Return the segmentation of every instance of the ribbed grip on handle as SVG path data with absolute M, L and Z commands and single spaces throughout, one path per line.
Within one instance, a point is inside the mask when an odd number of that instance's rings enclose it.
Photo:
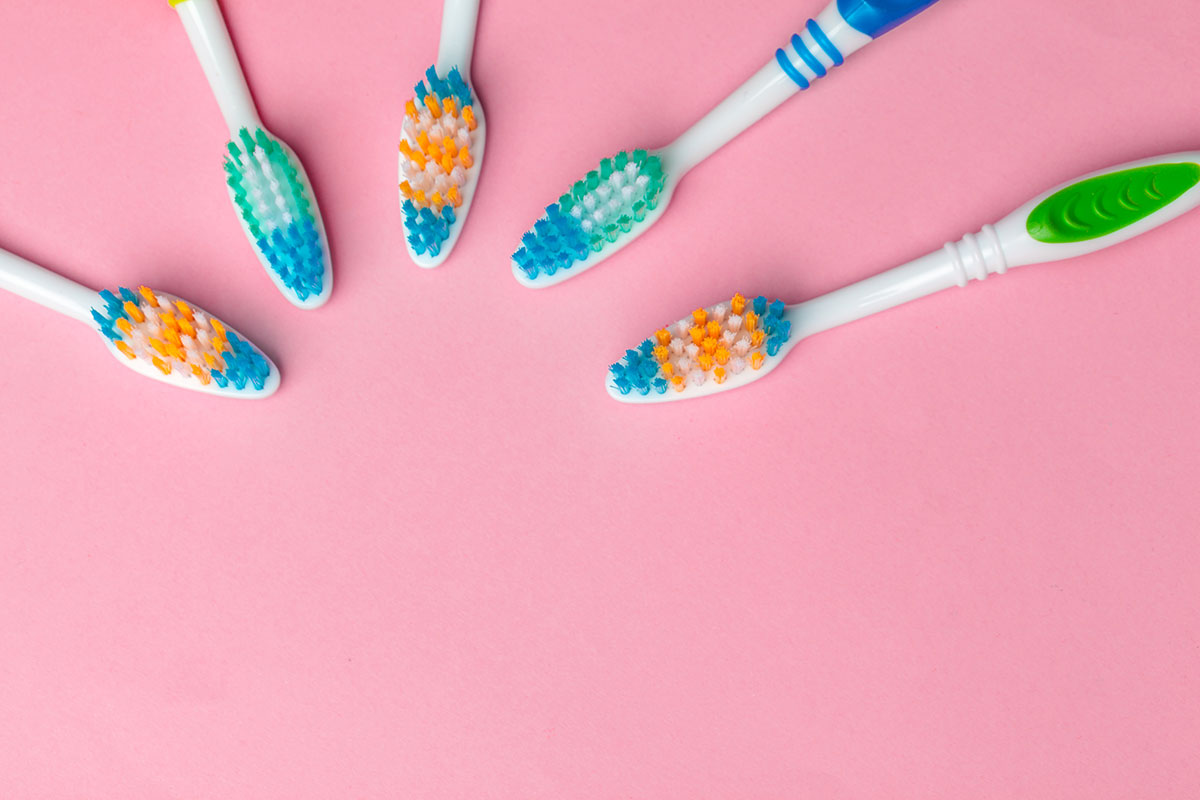
M 970 280 L 984 280 L 991 274 L 1003 274 L 1008 271 L 1009 265 L 1005 257 L 1000 237 L 993 225 L 987 225 L 977 234 L 968 234 L 959 241 L 946 244 L 944 248 L 950 259 L 956 284 L 960 287 L 965 287 Z
M 828 74 L 829 69 L 842 65 L 845 60 L 844 54 L 816 21 L 809 19 L 802 34 L 795 34 L 791 37 L 790 50 L 782 47 L 776 51 L 776 60 L 785 74 L 803 90 L 808 89 L 812 83 Z

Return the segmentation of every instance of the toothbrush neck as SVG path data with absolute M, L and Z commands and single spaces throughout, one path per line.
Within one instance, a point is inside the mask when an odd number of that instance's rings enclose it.
M 13 293 L 82 322 L 91 323 L 91 310 L 98 297 L 96 292 L 80 284 L 4 250 L 0 250 L 0 288 Z
M 187 0 L 175 6 L 232 136 L 244 127 L 253 130 L 262 125 L 235 51 L 217 0 Z
M 808 21 L 779 49 L 768 63 L 668 147 L 664 157 L 670 167 L 673 162 L 676 178 L 681 176 L 798 92 L 808 88 L 843 63 L 847 57 L 872 41 L 871 37 L 853 28 L 841 15 L 838 0 L 834 0 L 816 18 Z
M 456 66 L 465 79 L 469 80 L 479 5 L 479 0 L 445 0 L 440 38 L 436 65 L 438 72 L 443 74 Z
M 663 157 L 676 180 L 682 176 L 800 90 L 772 60 L 663 150 Z
M 836 327 L 955 286 L 964 287 L 971 280 L 984 280 L 991 274 L 1003 274 L 1012 266 L 1006 257 L 995 229 L 989 225 L 976 234 L 969 234 L 959 241 L 913 261 L 792 307 L 799 339 Z

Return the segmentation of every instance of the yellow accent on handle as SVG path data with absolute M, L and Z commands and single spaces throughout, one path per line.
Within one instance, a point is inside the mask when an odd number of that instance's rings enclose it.
M 175 7 L 182 4 L 188 0 L 168 0 L 170 6 Z

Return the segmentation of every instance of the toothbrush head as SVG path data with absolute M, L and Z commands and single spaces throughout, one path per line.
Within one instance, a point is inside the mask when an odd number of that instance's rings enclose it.
M 414 97 L 407 101 L 400 150 L 399 190 L 407 248 L 412 259 L 419 267 L 430 268 L 438 266 L 448 257 L 464 225 L 477 184 L 483 158 L 486 129 L 482 107 L 456 66 L 442 77 L 432 65 L 425 73 L 426 79 L 416 84 Z
M 791 336 L 791 312 L 780 299 L 770 303 L 765 296 L 749 301 L 737 293 L 730 301 L 694 311 L 692 315 L 658 331 L 610 367 L 606 381 L 606 389 L 614 399 L 629 403 L 647 403 L 699 397 L 738 388 L 759 379 L 774 369 L 786 354 Z
M 622 151 L 611 158 L 607 158 L 546 209 L 544 216 L 522 237 L 521 245 L 512 257 L 512 269 L 517 281 L 530 288 L 543 288 L 573 277 L 618 251 L 646 230 L 665 209 L 670 192 L 661 157 L 641 149 L 630 152 Z
M 181 387 L 229 397 L 262 398 L 275 393 L 281 380 L 278 369 L 262 351 L 214 317 L 174 296 L 141 287 L 137 292 L 122 287 L 116 292 L 102 290 L 92 311 L 92 316 L 109 349 L 120 362 L 143 375 Z
M 260 127 L 253 131 L 243 128 L 227 146 L 225 168 L 228 189 L 245 231 L 269 276 L 288 300 L 299 307 L 308 309 L 320 306 L 328 299 L 332 286 L 331 260 L 325 230 L 307 174 L 294 152 L 284 143 Z

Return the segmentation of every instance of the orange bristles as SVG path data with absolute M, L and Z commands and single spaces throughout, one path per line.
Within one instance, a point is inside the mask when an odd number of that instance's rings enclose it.
M 709 337 L 716 338 L 721 335 L 721 324 L 711 319 L 706 326 L 706 330 Z
M 130 346 L 123 341 L 115 341 L 115 347 L 128 358 L 132 360 L 137 358 L 136 354 L 130 347 Z
M 447 136 L 443 138 L 441 146 L 442 146 L 443 151 L 452 157 L 456 156 L 458 152 L 458 148 L 453 138 Z
M 409 182 L 404 180 L 399 187 L 400 191 L 403 196 L 409 199 L 413 199 L 413 191 Z
M 751 336 L 751 345 L 754 347 L 761 347 L 765 340 L 765 332 L 760 329 L 754 331 Z
M 405 110 L 408 117 L 415 121 L 418 119 L 418 113 L 415 100 L 411 99 L 405 103 Z
M 194 321 L 194 313 L 190 306 L 188 306 L 184 301 L 176 301 L 175 306 L 179 313 L 180 317 L 189 321 Z
M 459 159 L 462 165 L 466 170 L 472 167 L 474 162 L 469 152 L 469 147 L 465 146 L 461 148 L 459 155 Z
M 685 380 L 683 376 L 679 375 L 676 375 L 671 378 L 672 387 L 678 392 L 682 392 L 685 387 Z
M 477 128 L 477 124 L 473 110 L 471 106 L 465 106 L 462 111 L 463 120 L 467 123 L 468 130 L 473 131 Z
M 731 301 L 731 309 L 734 314 L 738 315 L 742 315 L 745 309 L 746 301 L 745 297 L 738 293 L 734 295 Z
M 713 370 L 713 375 L 714 381 L 718 384 L 723 384 L 727 378 L 727 371 L 722 367 L 718 367 Z
M 697 357 L 697 362 L 701 368 L 706 372 L 712 369 L 714 365 L 713 357 L 705 352 Z
M 667 379 L 671 379 L 674 373 L 674 366 L 671 362 L 667 361 L 662 363 L 660 367 L 662 373 Z
M 157 298 L 153 291 L 143 285 L 138 291 L 141 295 L 151 307 L 158 308 L 158 303 Z
M 688 330 L 694 344 L 698 346 L 701 345 L 705 337 L 705 332 L 703 328 L 695 326 Z
M 705 354 L 712 355 L 716 352 L 718 344 L 718 340 L 711 337 L 706 337 L 702 343 L 702 347 Z
M 126 301 L 123 307 L 126 314 L 135 322 L 139 324 L 145 322 L 145 315 L 137 305 L 130 301 Z
M 461 206 L 462 199 L 457 187 L 451 186 L 446 195 L 448 201 L 453 207 L 457 208 Z
M 443 108 L 446 114 L 453 117 L 457 115 L 457 104 L 453 98 L 445 98 L 443 101 Z
M 419 207 L 427 206 L 429 203 L 423 190 L 417 190 L 414 195 L 413 200 L 415 204 Z
M 696 326 L 704 326 L 707 319 L 707 311 L 702 308 L 694 311 L 692 315 Z
M 714 358 L 719 365 L 726 365 L 730 357 L 729 351 L 723 347 L 719 347 L 714 354 Z
M 153 357 L 152 361 L 155 367 L 156 367 L 165 375 L 170 375 L 173 367 L 168 363 L 163 361 L 157 357 Z
M 442 113 L 442 109 L 432 95 L 426 95 L 424 102 L 427 108 L 428 108 L 434 119 L 440 118 Z
M 660 365 L 666 362 L 669 357 L 669 349 L 663 345 L 658 345 L 653 350 L 654 357 Z
M 430 205 L 436 212 L 440 212 L 441 207 L 445 205 L 445 203 L 440 193 L 435 192 L 430 199 Z
M 668 330 L 664 329 L 659 329 L 655 335 L 656 341 L 661 345 L 669 345 L 672 340 L 672 337 Z
M 452 156 L 448 153 L 444 153 L 441 158 L 441 166 L 446 174 L 450 174 L 454 168 L 455 165 Z
M 752 368 L 756 370 L 762 366 L 765 360 L 765 355 L 759 351 L 755 351 L 751 356 L 750 363 Z
M 116 325 L 125 335 L 131 335 L 133 329 L 131 324 L 128 319 L 122 317 L 116 321 Z
M 743 318 L 743 328 L 747 331 L 751 332 L 754 331 L 758 321 L 758 317 L 756 313 L 750 310 Z

